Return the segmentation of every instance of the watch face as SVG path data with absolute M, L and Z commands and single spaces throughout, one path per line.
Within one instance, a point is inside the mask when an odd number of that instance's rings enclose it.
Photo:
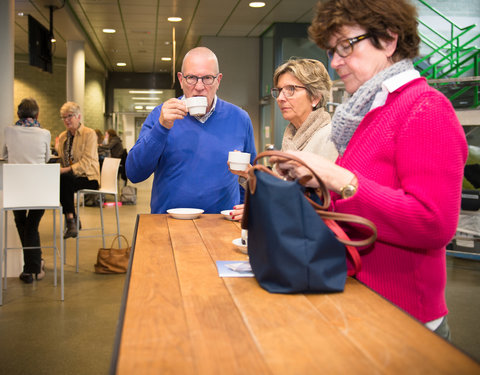
M 342 189 L 341 194 L 342 198 L 346 199 L 351 197 L 355 194 L 356 190 L 357 190 L 355 186 L 351 185 L 347 185 Z

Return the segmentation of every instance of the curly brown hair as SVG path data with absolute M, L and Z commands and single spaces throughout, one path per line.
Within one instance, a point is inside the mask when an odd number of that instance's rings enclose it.
M 371 35 L 371 42 L 378 49 L 382 48 L 379 40 L 391 41 L 393 39 L 389 32 L 393 33 L 398 35 L 397 47 L 392 57 L 394 63 L 406 58 L 413 58 L 418 55 L 420 39 L 417 30 L 417 10 L 408 0 L 329 0 L 318 2 L 314 18 L 308 30 L 310 38 L 320 47 L 324 49 L 331 48 L 329 41 L 334 34 L 338 33 L 343 26 L 353 26 L 357 25 L 365 29 L 367 33 Z

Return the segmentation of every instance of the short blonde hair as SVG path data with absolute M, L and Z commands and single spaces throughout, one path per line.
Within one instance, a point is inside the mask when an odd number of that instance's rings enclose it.
M 66 114 L 67 113 L 71 113 L 77 115 L 81 114 L 80 106 L 76 103 L 71 101 L 69 102 L 64 103 L 60 109 L 60 115 L 62 116 Z
M 316 108 L 325 107 L 329 97 L 332 84 L 330 77 L 324 65 L 320 61 L 312 59 L 295 58 L 291 58 L 275 70 L 273 78 L 273 82 L 275 87 L 277 86 L 280 76 L 286 73 L 290 73 L 306 87 L 310 99 L 321 99 L 317 105 Z

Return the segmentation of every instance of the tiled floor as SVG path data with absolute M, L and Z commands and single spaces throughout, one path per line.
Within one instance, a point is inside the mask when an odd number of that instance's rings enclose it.
M 46 250 L 44 256 L 47 266 L 47 278 L 27 286 L 16 278 L 9 278 L 8 288 L 4 295 L 4 304 L 0 309 L 0 374 L 108 374 L 125 275 L 98 275 L 93 272 L 97 251 L 101 244 L 101 239 L 81 239 L 80 260 L 80 273 L 75 273 L 75 241 L 71 239 L 67 242 L 67 264 L 65 272 L 65 301 L 60 303 L 60 289 L 53 286 L 52 257 L 51 250 Z M 450 311 L 449 319 L 454 344 L 480 361 L 480 262 L 448 258 L 448 276 L 447 299 Z M 138 189 L 138 203 L 134 206 L 124 206 L 120 208 L 121 232 L 131 241 L 137 213 L 148 213 L 151 179 L 143 183 L 135 185 Z M 82 209 L 81 216 L 83 225 L 94 225 L 98 217 L 98 208 L 87 207 Z M 51 215 L 45 215 L 41 225 L 41 237 L 45 244 L 51 240 Z M 108 208 L 106 223 L 110 230 L 114 230 L 114 208 Z

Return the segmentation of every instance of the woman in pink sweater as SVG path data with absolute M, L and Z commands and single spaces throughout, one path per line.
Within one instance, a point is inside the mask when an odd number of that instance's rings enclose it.
M 332 139 L 339 153 L 337 161 L 333 163 L 316 155 L 302 152 L 293 153 L 313 167 L 332 192 L 333 207 L 335 211 L 363 216 L 374 222 L 378 230 L 378 239 L 372 246 L 361 250 L 362 270 L 357 275 L 358 279 L 444 337 L 449 338 L 449 330 L 446 318 L 448 312 L 445 299 L 446 271 L 446 246 L 455 234 L 459 214 L 463 173 L 468 151 L 464 132 L 449 101 L 440 93 L 429 86 L 413 67 L 411 59 L 418 54 L 419 38 L 417 32 L 416 9 L 405 0 L 386 1 L 368 0 L 330 0 L 318 4 L 317 12 L 309 31 L 317 45 L 327 50 L 331 64 L 342 80 L 351 97 L 337 109 L 332 119 Z M 278 168 L 285 177 L 296 178 L 305 173 L 305 169 L 292 164 L 279 162 Z M 346 227 L 346 231 L 352 237 L 361 236 L 353 227 Z

